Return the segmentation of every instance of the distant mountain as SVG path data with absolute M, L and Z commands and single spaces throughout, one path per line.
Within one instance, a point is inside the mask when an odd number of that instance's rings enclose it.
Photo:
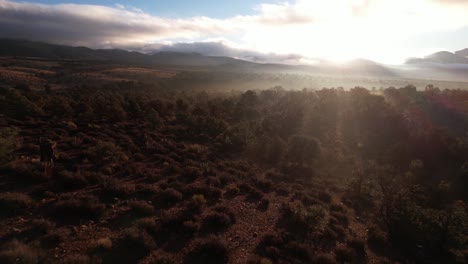
M 412 58 L 408 59 L 406 63 L 409 64 L 422 64 L 429 63 L 452 64 L 468 64 L 468 58 L 463 55 L 467 54 L 468 56 L 468 49 L 463 50 L 459 51 L 452 53 L 447 51 L 443 51 L 432 54 L 423 58 Z
M 4 39 L 0 39 L 0 56 L 36 57 L 52 59 L 75 60 L 86 60 L 107 62 L 128 64 L 145 65 L 168 65 L 191 66 L 219 66 L 231 64 L 248 65 L 253 63 L 226 57 L 212 57 L 194 53 L 162 52 L 151 54 L 144 54 L 139 52 L 135 52 L 117 49 L 92 49 L 84 47 L 75 47 L 22 40 Z
M 468 48 L 458 51 L 455 52 L 456 55 L 464 57 L 468 57 Z
M 217 56 L 207 56 L 197 53 L 163 51 L 147 54 L 116 49 L 92 49 L 84 47 L 74 47 L 22 40 L 4 39 L 0 39 L 0 56 L 38 57 L 42 58 L 68 60 L 81 60 L 96 61 L 102 63 L 114 63 L 134 65 L 164 65 L 184 67 L 208 67 L 213 70 L 232 71 L 266 72 L 275 73 L 305 73 L 326 75 L 355 76 L 395 78 L 395 74 L 384 66 L 371 61 L 363 60 L 357 60 L 345 64 L 339 65 L 323 62 L 316 65 L 303 65 L 265 64 L 242 60 L 229 57 Z

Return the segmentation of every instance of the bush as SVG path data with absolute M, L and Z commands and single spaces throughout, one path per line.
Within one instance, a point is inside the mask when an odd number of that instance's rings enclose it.
M 258 257 L 259 256 L 255 256 L 250 258 L 249 259 L 247 263 L 248 264 L 273 264 L 273 263 L 270 259 L 266 258 Z
M 127 197 L 132 194 L 135 193 L 135 186 L 134 184 L 108 178 L 108 181 L 105 182 L 101 190 L 102 197 L 106 199 L 114 199 L 115 197 L 119 198 L 123 198 Z
M 82 220 L 97 220 L 104 213 L 105 207 L 102 203 L 100 203 L 96 197 L 84 195 L 85 196 L 70 197 L 66 197 L 58 201 L 52 205 L 50 211 L 50 215 L 59 221 L 70 223 L 78 223 Z
M 201 194 L 204 196 L 208 203 L 212 203 L 216 202 L 222 197 L 222 193 L 220 189 L 215 187 L 209 186 L 200 186 L 190 185 L 183 188 L 184 195 L 187 197 L 191 197 L 195 194 Z
M 1 128 L 0 131 L 0 165 L 1 165 L 10 161 L 14 158 L 14 154 L 16 137 L 18 136 L 19 130 L 13 127 L 10 127 L 6 128 Z
M 345 227 L 348 227 L 349 223 L 349 221 L 348 217 L 345 213 L 339 212 L 333 211 L 335 212 L 331 212 L 331 216 L 336 218 L 341 225 Z
M 388 239 L 386 234 L 379 226 L 375 225 L 370 225 L 368 228 L 368 241 L 369 247 L 370 247 L 374 250 L 381 252 L 384 250 L 387 244 Z
M 327 211 L 323 207 L 319 205 L 315 205 L 306 207 L 299 201 L 295 201 L 283 206 L 281 215 L 280 224 L 290 231 L 300 236 L 308 235 L 308 233 L 317 230 L 323 230 L 327 222 Z
M 158 251 L 153 251 L 148 259 L 148 263 L 153 264 L 174 264 L 178 263 L 175 259 L 175 257 L 170 254 L 166 252 L 161 250 L 156 250 Z
M 11 242 L 3 246 L 3 247 L 0 251 L 0 263 L 16 263 L 31 264 L 35 264 L 39 263 L 41 256 L 41 252 L 37 249 L 31 247 L 21 242 L 15 240 Z
M 113 244 L 112 240 L 108 237 L 104 237 L 106 238 L 101 238 L 97 240 L 94 246 L 94 249 L 98 251 L 107 251 L 111 249 L 112 249 Z
M 131 229 L 124 230 L 122 234 L 116 241 L 111 251 L 104 259 L 103 263 L 137 263 L 143 258 L 148 255 L 151 250 L 155 248 L 155 244 L 152 238 L 145 232 L 134 228 L 129 228 Z
M 318 195 L 318 198 L 322 201 L 326 203 L 330 203 L 332 198 L 330 194 L 329 193 L 324 191 L 320 191 Z
M 229 250 L 224 242 L 214 237 L 210 237 L 203 240 L 198 240 L 194 242 L 193 249 L 186 255 L 184 263 L 189 264 L 219 264 L 228 263 L 229 259 Z
M 266 211 L 267 210 L 270 203 L 270 202 L 267 198 L 263 198 L 260 202 L 258 206 L 257 205 L 257 209 L 264 211 Z
M 353 239 L 349 239 L 347 242 L 348 247 L 352 248 L 357 258 L 361 259 L 365 259 L 366 257 L 365 245 L 366 243 L 363 239 L 355 238 L 351 238 Z
M 355 259 L 355 252 L 351 249 L 345 246 L 340 246 L 335 249 L 336 260 L 340 263 L 346 263 L 353 262 Z
M 31 222 L 31 231 L 36 234 L 41 235 L 49 233 L 51 230 L 55 228 L 55 223 L 52 222 L 46 219 L 33 219 Z
M 152 205 L 145 201 L 131 201 L 128 203 L 131 212 L 138 216 L 151 216 L 154 212 L 154 208 Z
M 203 195 L 199 195 L 195 194 L 194 196 L 193 194 L 191 201 L 188 202 L 185 206 L 182 212 L 186 217 L 191 218 L 195 215 L 201 213 L 207 202 Z
M 49 247 L 55 247 L 68 239 L 71 233 L 70 229 L 64 227 L 62 228 L 52 229 L 51 231 L 41 238 L 41 242 L 44 246 Z
M 64 257 L 63 259 L 58 262 L 61 264 L 86 264 L 91 263 L 91 261 L 89 257 L 85 255 L 77 254 L 72 254 L 74 255 L 69 255 Z
M 202 224 L 202 230 L 206 232 L 219 232 L 223 231 L 232 225 L 233 223 L 230 216 L 225 213 L 219 212 L 215 212 L 210 214 L 209 214 L 203 219 Z
M 228 187 L 225 193 L 228 197 L 234 197 L 240 193 L 240 189 L 236 186 L 232 186 Z
M 182 193 L 179 192 L 171 188 L 167 188 L 169 189 L 163 190 L 154 195 L 153 200 L 153 202 L 156 206 L 165 208 L 170 207 L 181 201 L 183 197 Z
M 120 147 L 111 142 L 102 141 L 98 141 L 95 146 L 88 149 L 85 154 L 91 161 L 95 163 L 98 167 L 107 164 L 120 161 L 127 161 L 128 157 L 125 154 Z
M 5 192 L 7 193 L 0 193 L 0 215 L 7 216 L 13 216 L 26 213 L 34 207 L 34 202 L 27 194 L 21 193 Z
M 319 253 L 314 256 L 313 259 L 312 263 L 317 264 L 335 264 L 336 262 L 334 258 L 330 255 L 329 254 Z

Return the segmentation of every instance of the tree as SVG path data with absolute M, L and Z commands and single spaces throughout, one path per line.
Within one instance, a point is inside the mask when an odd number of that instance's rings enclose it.
M 318 139 L 311 137 L 300 135 L 294 135 L 289 138 L 288 144 L 288 148 L 287 157 L 290 162 L 299 163 L 301 166 L 304 165 L 304 162 L 308 163 L 313 161 L 313 160 L 317 159 L 321 152 L 320 143 Z

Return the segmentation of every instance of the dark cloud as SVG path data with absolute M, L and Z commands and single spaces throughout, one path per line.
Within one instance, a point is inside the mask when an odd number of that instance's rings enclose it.
M 213 34 L 226 31 L 222 24 L 208 18 L 176 19 L 163 19 L 135 11 L 128 11 L 124 9 L 100 6 L 67 4 L 55 5 L 46 5 L 30 3 L 18 3 L 4 0 L 0 0 L 0 37 L 28 39 L 75 45 L 100 46 L 115 43 L 123 44 L 127 42 L 149 39 L 179 38 Z
M 258 62 L 298 63 L 302 57 L 298 55 L 286 55 L 268 54 L 252 51 L 231 48 L 220 42 L 177 43 L 172 45 L 156 44 L 146 44 L 150 42 L 160 43 L 168 39 L 188 39 L 225 33 L 234 27 L 232 20 L 218 20 L 202 17 L 183 19 L 165 19 L 148 15 L 140 11 L 128 11 L 122 6 L 115 8 L 102 6 L 69 4 L 49 5 L 30 3 L 20 3 L 4 0 L 0 0 L 0 38 L 15 38 L 76 46 L 80 45 L 95 48 L 118 48 L 145 52 L 166 51 L 195 52 L 210 56 L 228 56 Z M 263 15 L 250 17 L 256 24 L 260 20 L 264 22 L 273 23 L 287 22 L 292 23 L 300 22 L 303 18 L 293 12 L 286 12 L 282 15 L 276 14 L 272 16 Z M 244 23 L 250 21 L 245 17 L 238 17 L 238 23 Z

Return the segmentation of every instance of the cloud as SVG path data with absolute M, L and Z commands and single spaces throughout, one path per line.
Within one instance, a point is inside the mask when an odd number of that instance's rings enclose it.
M 4 0 L 0 0 L 0 37 L 29 39 L 64 44 L 89 46 L 95 48 L 115 47 L 162 46 L 195 51 L 201 49 L 223 55 L 256 59 L 264 59 L 272 54 L 298 54 L 311 58 L 322 57 L 334 59 L 350 59 L 361 57 L 386 62 L 403 61 L 421 50 L 435 48 L 434 39 L 442 33 L 455 32 L 468 27 L 468 1 L 456 0 L 326 0 L 298 0 L 272 4 L 261 4 L 255 7 L 253 15 L 241 15 L 219 19 L 206 17 L 166 18 L 151 15 L 134 7 L 118 4 L 112 7 L 96 5 L 70 4 L 42 4 Z M 437 42 L 437 47 L 462 49 L 453 40 L 461 37 L 453 36 Z M 225 39 L 231 48 L 235 48 L 236 52 L 207 44 L 214 39 Z
M 217 42 L 205 42 L 183 43 L 177 43 L 170 45 L 150 45 L 143 48 L 146 52 L 170 51 L 177 52 L 194 52 L 209 56 L 226 56 L 255 62 L 266 63 L 298 64 L 306 58 L 304 56 L 297 54 L 286 54 L 264 53 L 251 50 L 234 48 L 229 46 L 222 41 Z
M 111 7 L 92 5 L 65 4 L 49 5 L 30 3 L 18 3 L 4 0 L 0 0 L 0 37 L 32 39 L 67 44 L 97 46 L 112 44 L 122 44 L 130 42 L 140 42 L 173 38 L 185 38 L 189 39 L 204 36 L 227 33 L 231 29 L 221 21 L 203 17 L 198 17 L 186 19 L 164 19 L 133 10 L 129 11 L 122 5 L 115 8 Z

